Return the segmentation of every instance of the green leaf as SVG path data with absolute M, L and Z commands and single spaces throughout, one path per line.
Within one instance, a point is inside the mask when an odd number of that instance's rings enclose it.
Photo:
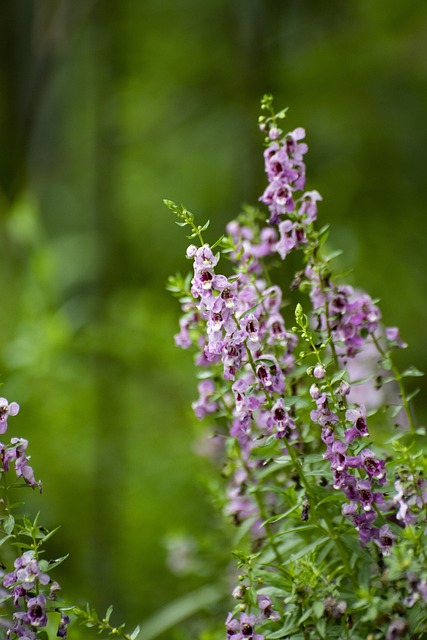
M 316 617 L 320 619 L 323 615 L 324 611 L 324 606 L 323 602 L 318 601 L 313 603 L 313 612 Z
M 295 511 L 299 509 L 301 507 L 301 503 L 298 503 L 284 513 L 283 514 L 275 515 L 267 519 L 263 524 L 275 523 L 287 517 Z
M 408 368 L 401 374 L 402 376 L 403 377 L 421 377 L 426 375 L 414 366 L 412 366 Z
M 347 372 L 344 368 L 344 370 L 337 372 L 331 379 L 331 384 L 335 384 L 335 383 L 340 381 L 347 376 Z
M 104 621 L 109 622 L 111 615 L 113 611 L 113 607 L 114 606 L 110 605 L 107 610 L 104 619 Z
M 54 529 L 50 531 L 45 534 L 44 532 L 39 530 L 35 537 L 38 538 L 40 538 L 45 542 L 51 538 L 61 527 L 59 526 Z
M 296 553 L 292 555 L 292 560 L 296 560 L 304 556 L 309 554 L 316 549 L 330 540 L 331 539 L 326 536 L 316 540 L 312 543 L 308 545 L 304 545 L 303 549 Z
M 5 533 L 9 535 L 13 532 L 15 525 L 15 521 L 14 517 L 10 514 L 2 521 L 2 526 Z
M 325 261 L 328 262 L 332 261 L 335 258 L 343 254 L 343 251 L 341 250 L 335 250 L 324 257 Z
M 67 554 L 63 556 L 53 560 L 50 560 L 46 563 L 47 565 L 45 570 L 46 572 L 51 570 L 59 565 L 69 557 L 69 554 Z
M 325 503 L 332 502 L 343 502 L 345 498 L 343 494 L 336 492 L 338 493 L 333 493 L 330 495 L 324 498 L 315 504 L 315 508 Z
M 141 626 L 137 625 L 130 635 L 130 640 L 135 640 L 139 634 L 140 632 L 140 627 Z
M 407 396 L 407 402 L 409 402 L 415 397 L 419 394 L 420 390 L 420 388 L 418 388 L 413 391 Z
M 391 417 L 393 418 L 395 417 L 402 411 L 403 407 L 402 405 L 397 405 L 392 408 L 390 412 Z
M 386 357 L 385 357 L 382 362 L 382 365 L 384 369 L 388 371 L 393 369 L 393 364 L 390 358 Z
M 277 538 L 282 538 L 286 536 L 291 533 L 300 532 L 307 530 L 319 529 L 317 525 L 300 525 L 302 526 L 292 528 L 283 532 L 278 533 L 274 536 Z

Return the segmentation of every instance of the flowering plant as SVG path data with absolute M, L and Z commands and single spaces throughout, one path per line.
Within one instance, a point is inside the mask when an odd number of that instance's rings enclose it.
M 24 487 L 42 490 L 42 483 L 36 478 L 27 453 L 28 440 L 18 437 L 12 437 L 9 444 L 0 443 L 0 476 L 1 480 L 0 497 L 1 516 L 0 523 L 2 558 L 0 578 L 0 637 L 12 640 L 16 638 L 27 640 L 48 639 L 50 632 L 60 638 L 66 638 L 68 626 L 73 614 L 84 626 L 94 628 L 100 633 L 105 632 L 111 637 L 135 640 L 139 631 L 138 627 L 130 634 L 125 633 L 124 625 L 114 626 L 110 623 L 112 607 L 108 609 L 104 617 L 100 618 L 95 611 L 88 606 L 84 609 L 72 605 L 68 605 L 59 597 L 60 585 L 50 574 L 67 556 L 49 560 L 44 557 L 46 552 L 45 545 L 57 530 L 49 531 L 40 523 L 40 514 L 31 520 L 22 510 L 23 502 L 15 502 L 15 492 Z M 0 434 L 5 434 L 8 427 L 8 417 L 18 414 L 20 407 L 16 402 L 9 402 L 3 396 L 0 400 Z
M 413 366 L 401 373 L 395 362 L 395 352 L 406 347 L 396 327 L 383 327 L 377 300 L 347 284 L 332 267 L 336 253 L 327 253 L 327 227 L 316 228 L 317 211 L 321 196 L 316 190 L 304 191 L 306 181 L 304 156 L 307 151 L 302 127 L 285 134 L 281 126 L 287 110 L 275 113 L 271 96 L 264 96 L 259 124 L 267 142 L 264 154 L 268 184 L 259 201 L 268 208 L 268 218 L 259 208 L 249 207 L 227 226 L 226 234 L 212 245 L 203 237 L 209 225 L 197 225 L 188 209 L 166 200 L 179 225 L 192 228 L 186 255 L 193 263 L 193 275 L 170 278 L 169 289 L 180 298 L 183 313 L 175 344 L 194 350 L 199 379 L 197 400 L 192 404 L 196 416 L 211 425 L 210 437 L 221 443 L 224 459 L 224 513 L 237 527 L 237 546 L 233 553 L 239 571 L 230 587 L 234 601 L 224 625 L 228 640 L 296 638 L 386 639 L 427 637 L 427 561 L 426 552 L 427 458 L 424 452 L 425 429 L 416 425 L 405 380 L 422 374 Z M 282 263 L 293 254 L 293 272 L 283 274 Z M 292 303 L 283 294 L 287 277 Z

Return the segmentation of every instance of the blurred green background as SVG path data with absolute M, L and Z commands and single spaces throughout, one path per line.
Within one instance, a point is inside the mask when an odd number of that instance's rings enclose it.
M 214 241 L 244 202 L 255 204 L 264 187 L 262 137 L 257 128 L 260 98 L 266 92 L 274 92 L 277 109 L 289 105 L 288 127 L 305 126 L 309 145 L 307 187 L 322 192 L 321 222 L 332 224 L 331 245 L 345 250 L 340 264 L 353 269 L 350 280 L 380 299 L 386 325 L 398 325 L 410 348 L 400 360 L 427 368 L 426 223 L 427 180 L 427 6 L 425 0 L 180 0 L 5 0 L 1 3 L 0 122 L 0 220 L 2 241 L 0 279 L 2 294 L 0 369 L 4 396 L 21 403 L 21 413 L 11 423 L 11 433 L 29 438 L 35 475 L 44 481 L 43 496 L 29 495 L 30 506 L 49 528 L 62 524 L 51 545 L 52 554 L 71 556 L 56 573 L 66 596 L 83 604 L 88 600 L 101 611 L 114 602 L 117 621 L 141 622 L 165 604 L 196 588 L 224 579 L 227 534 L 218 523 L 201 477 L 205 463 L 194 454 L 194 423 L 189 406 L 196 393 L 191 357 L 173 347 L 179 308 L 164 289 L 168 274 L 188 269 L 185 238 L 162 203 L 164 197 L 183 203 L 203 221 L 211 218 L 210 239 Z M 174 536 L 188 533 L 201 540 L 187 539 L 190 555 L 196 547 L 195 571 L 171 571 L 166 558 Z M 197 634 L 200 624 L 195 619 L 159 637 L 184 638 Z M 417 407 L 421 421 L 426 417 L 425 381 Z M 212 618 L 225 605 L 211 605 Z

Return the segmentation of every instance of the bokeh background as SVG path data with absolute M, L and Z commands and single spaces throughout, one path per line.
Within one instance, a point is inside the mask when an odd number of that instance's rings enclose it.
M 175 349 L 173 339 L 179 314 L 177 302 L 164 290 L 168 274 L 189 269 L 184 256 L 186 239 L 161 201 L 164 197 L 183 203 L 203 221 L 211 219 L 209 237 L 213 242 L 244 202 L 255 204 L 264 187 L 262 138 L 257 128 L 260 98 L 266 92 L 274 92 L 277 107 L 289 106 L 288 127 L 305 126 L 311 153 L 307 156 L 308 186 L 322 192 L 321 221 L 332 225 L 331 246 L 344 250 L 340 266 L 353 269 L 348 279 L 380 299 L 386 325 L 398 325 L 411 348 L 401 356 L 401 362 L 427 368 L 426 224 L 427 192 L 427 6 L 424 0 L 180 0 L 2 0 L 0 11 L 0 234 L 0 283 L 2 294 L 0 366 L 3 395 L 21 403 L 21 413 L 11 423 L 11 432 L 29 438 L 33 467 L 45 485 L 42 496 L 28 492 L 29 509 L 40 510 L 46 527 L 62 526 L 50 544 L 51 554 L 71 556 L 56 572 L 66 598 L 83 604 L 88 600 L 101 611 L 114 602 L 116 623 L 126 619 L 130 626 L 146 620 L 162 607 L 179 599 L 158 618 L 144 637 L 193 638 L 210 624 L 186 613 L 205 607 L 212 620 L 228 606 L 217 598 L 215 588 L 224 578 L 230 533 L 220 524 L 209 496 L 214 479 L 202 481 L 206 463 L 194 453 L 195 426 L 189 407 L 196 394 L 191 356 Z M 420 422 L 426 418 L 426 383 L 421 380 L 417 407 Z

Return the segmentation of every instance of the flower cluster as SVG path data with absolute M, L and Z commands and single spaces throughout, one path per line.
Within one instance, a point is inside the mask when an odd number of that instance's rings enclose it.
M 29 463 L 30 458 L 27 454 L 28 440 L 18 437 L 12 437 L 9 445 L 0 443 L 0 475 L 2 479 L 0 526 L 2 549 L 10 547 L 5 555 L 9 563 L 12 553 L 15 558 L 12 570 L 6 573 L 2 571 L 0 592 L 2 609 L 0 620 L 5 633 L 1 637 L 7 640 L 19 639 L 24 640 L 48 640 L 48 629 L 54 627 L 56 618 L 56 637 L 66 639 L 70 618 L 67 612 L 72 609 L 75 616 L 85 625 L 97 629 L 99 633 L 106 632 L 113 638 L 121 637 L 125 640 L 135 640 L 139 632 L 139 626 L 130 634 L 125 633 L 124 626 L 114 627 L 109 623 L 112 607 L 108 609 L 106 614 L 101 620 L 95 611 L 89 609 L 83 610 L 76 607 L 65 606 L 59 602 L 58 593 L 61 589 L 58 582 L 51 579 L 49 572 L 62 562 L 67 556 L 48 561 L 42 558 L 44 551 L 43 546 L 53 533 L 38 524 L 39 513 L 32 522 L 27 514 L 16 513 L 16 508 L 24 503 L 12 504 L 10 489 L 17 487 L 42 488 L 41 482 L 36 480 L 33 470 Z M 3 396 L 0 400 L 0 433 L 4 434 L 8 428 L 8 417 L 18 415 L 20 407 L 15 401 L 10 403 Z M 6 570 L 5 564 L 1 563 L 2 569 Z
M 54 601 L 60 587 L 58 583 L 51 580 L 50 576 L 42 571 L 34 550 L 28 550 L 15 560 L 14 565 L 15 569 L 3 577 L 3 585 L 10 591 L 14 604 L 19 610 L 13 614 L 13 623 L 8 631 L 8 637 L 24 637 L 30 640 L 36 640 L 36 630 L 47 626 L 48 622 L 47 608 L 47 601 Z M 69 616 L 61 614 L 58 630 L 59 637 L 65 638 L 67 627 L 70 621 Z M 49 584 L 49 592 L 45 595 L 39 590 Z
M 260 128 L 266 135 L 265 167 L 269 184 L 259 200 L 269 208 L 268 220 L 254 208 L 246 207 L 241 215 L 227 225 L 227 235 L 213 246 L 206 243 L 202 235 L 208 226 L 196 227 L 193 215 L 169 201 L 165 202 L 185 225 L 189 225 L 201 244 L 190 244 L 186 255 L 194 264 L 189 281 L 171 280 L 171 289 L 180 294 L 183 313 L 175 340 L 178 346 L 195 349 L 195 362 L 201 371 L 194 411 L 197 418 L 215 422 L 225 444 L 225 513 L 247 538 L 252 553 L 234 552 L 243 571 L 232 594 L 239 602 L 226 619 L 227 638 L 263 640 L 265 631 L 286 638 L 302 632 L 307 637 L 334 637 L 333 624 L 344 624 L 349 630 L 361 611 L 359 628 L 371 632 L 364 622 L 382 619 L 371 603 L 376 600 L 370 594 L 372 574 L 361 566 L 368 552 L 381 566 L 398 564 L 401 530 L 421 521 L 427 502 L 427 489 L 422 470 L 410 457 L 386 465 L 387 454 L 374 444 L 376 431 L 367 422 L 381 420 L 383 429 L 391 429 L 396 415 L 403 434 L 416 432 L 402 376 L 393 363 L 393 350 L 407 347 L 395 327 L 382 328 L 380 308 L 369 295 L 339 281 L 323 253 L 324 231 L 314 228 L 321 195 L 315 190 L 304 192 L 306 177 L 304 157 L 308 149 L 302 127 L 285 134 L 279 125 L 284 113 L 275 114 L 268 95 L 261 106 L 270 114 L 260 117 Z M 374 583 L 385 585 L 382 627 L 388 630 L 377 638 L 399 637 L 400 629 L 416 629 L 393 610 L 396 589 L 406 606 L 423 607 L 427 567 L 418 568 L 403 580 L 398 569 Z M 311 310 L 307 315 L 298 303 L 294 317 L 286 317 L 285 292 L 271 280 L 272 267 L 295 251 L 301 252 L 304 265 L 291 280 L 291 290 L 300 290 Z M 322 565 L 326 562 L 334 578 L 327 579 Z M 427 612 L 419 626 L 427 631 Z M 422 531 L 414 544 L 420 550 Z M 311 558 L 320 554 L 319 567 Z M 393 486 L 387 478 L 398 474 Z M 358 585 L 367 576 L 366 588 Z M 386 410 L 391 398 L 393 412 Z
M 32 487 L 37 487 L 41 490 L 42 484 L 38 481 L 36 481 L 32 467 L 28 463 L 30 458 L 25 454 L 28 446 L 28 441 L 22 438 L 13 437 L 9 445 L 0 444 L 0 455 L 3 471 L 9 471 L 10 464 L 14 463 L 15 472 L 18 478 L 22 478 L 26 484 Z M 0 398 L 0 433 L 3 434 L 7 431 L 7 421 L 9 416 L 14 416 L 18 414 L 20 407 L 15 401 L 9 404 L 6 398 Z

